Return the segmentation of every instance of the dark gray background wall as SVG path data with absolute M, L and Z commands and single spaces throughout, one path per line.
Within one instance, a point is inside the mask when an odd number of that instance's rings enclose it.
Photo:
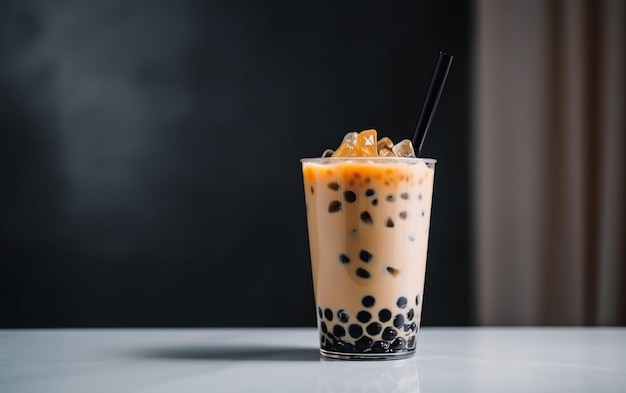
M 0 327 L 104 326 L 314 326 L 314 310 L 299 159 L 336 146 L 345 132 L 373 127 L 397 140 L 411 135 L 439 49 L 457 56 L 423 155 L 438 158 L 423 323 L 427 325 L 472 324 L 469 150 L 471 10 L 467 1 L 344 2 L 212 1 L 26 1 L 0 2 Z

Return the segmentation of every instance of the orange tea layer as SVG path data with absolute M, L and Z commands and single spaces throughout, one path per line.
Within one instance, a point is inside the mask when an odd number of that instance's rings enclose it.
M 313 280 L 323 349 L 360 352 L 383 352 L 411 350 L 414 346 L 415 334 L 420 322 L 422 296 L 423 292 L 435 163 L 426 160 L 403 158 L 364 158 L 348 159 L 330 158 L 304 161 L 303 168 Z

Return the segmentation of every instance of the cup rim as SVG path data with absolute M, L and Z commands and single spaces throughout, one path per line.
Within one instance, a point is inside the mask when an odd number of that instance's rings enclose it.
M 428 164 L 434 164 L 438 161 L 432 158 L 412 157 L 312 157 L 308 158 L 302 158 L 299 160 L 303 163 L 328 164 L 333 163 L 356 162 L 367 163 L 371 161 L 373 163 L 383 162 L 390 163 L 396 163 L 415 164 L 421 162 Z

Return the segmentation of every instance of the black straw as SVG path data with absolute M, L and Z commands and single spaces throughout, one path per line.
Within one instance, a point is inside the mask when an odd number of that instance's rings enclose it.
M 412 141 L 413 145 L 418 147 L 416 156 L 420 157 L 425 138 L 431 124 L 441 96 L 452 62 L 454 56 L 439 51 L 439 56 L 436 65 L 424 102 L 415 130 Z

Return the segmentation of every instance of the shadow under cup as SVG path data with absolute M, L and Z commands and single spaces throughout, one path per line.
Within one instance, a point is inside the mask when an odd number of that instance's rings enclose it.
M 404 358 L 414 354 L 421 317 L 435 163 L 434 159 L 386 157 L 352 157 L 348 158 L 319 158 L 301 159 L 302 165 L 311 261 L 321 352 L 322 356 L 335 359 L 358 360 L 380 360 Z

